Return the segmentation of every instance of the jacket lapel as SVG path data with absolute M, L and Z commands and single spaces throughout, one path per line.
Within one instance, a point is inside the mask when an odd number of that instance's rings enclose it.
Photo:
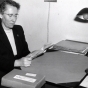
M 21 49 L 20 46 L 21 48 L 20 36 L 18 32 L 16 31 L 19 30 L 15 28 L 17 27 L 13 27 L 13 34 L 16 46 L 18 56 L 21 50 Z
M 1 24 L 0 25 L 0 41 L 4 44 L 7 49 L 8 47 L 8 51 L 9 50 L 13 53 L 12 49 L 10 45 L 10 43 L 5 33 Z

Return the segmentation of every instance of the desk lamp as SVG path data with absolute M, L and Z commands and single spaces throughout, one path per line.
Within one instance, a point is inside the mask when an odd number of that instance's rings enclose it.
M 88 8 L 83 8 L 83 9 L 79 11 L 74 20 L 79 22 L 88 23 Z

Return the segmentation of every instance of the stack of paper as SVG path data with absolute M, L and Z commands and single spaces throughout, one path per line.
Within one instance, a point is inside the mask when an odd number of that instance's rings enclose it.
M 31 73 L 24 71 L 15 69 L 13 70 L 4 76 L 2 78 L 1 85 L 4 86 L 14 88 L 41 88 L 45 83 L 45 76 L 41 75 L 42 74 L 37 74 Z

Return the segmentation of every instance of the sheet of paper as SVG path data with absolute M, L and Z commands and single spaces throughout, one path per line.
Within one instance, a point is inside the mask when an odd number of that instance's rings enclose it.
M 80 86 L 87 87 L 88 87 L 88 76 L 86 76 L 86 77 L 82 82 L 80 85 Z
M 37 80 L 36 79 L 32 78 L 19 75 L 15 75 L 13 78 L 25 81 L 33 83 Z
M 36 50 L 34 51 L 30 54 L 27 56 L 33 59 L 38 56 L 42 54 L 43 52 L 44 54 L 44 50 Z

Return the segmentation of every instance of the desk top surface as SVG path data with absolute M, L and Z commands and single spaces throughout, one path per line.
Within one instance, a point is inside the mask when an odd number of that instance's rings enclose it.
M 52 82 L 57 84 L 58 83 L 65 83 L 79 81 L 82 79 L 85 74 L 85 69 L 88 68 L 88 57 L 81 55 L 79 55 L 68 53 L 57 51 L 53 52 L 48 52 L 43 55 L 39 57 L 34 59 L 32 62 L 31 66 L 26 68 L 24 67 L 22 67 L 22 71 L 23 70 L 34 73 L 41 74 L 45 75 L 46 76 L 45 80 L 46 78 L 46 81 Z

